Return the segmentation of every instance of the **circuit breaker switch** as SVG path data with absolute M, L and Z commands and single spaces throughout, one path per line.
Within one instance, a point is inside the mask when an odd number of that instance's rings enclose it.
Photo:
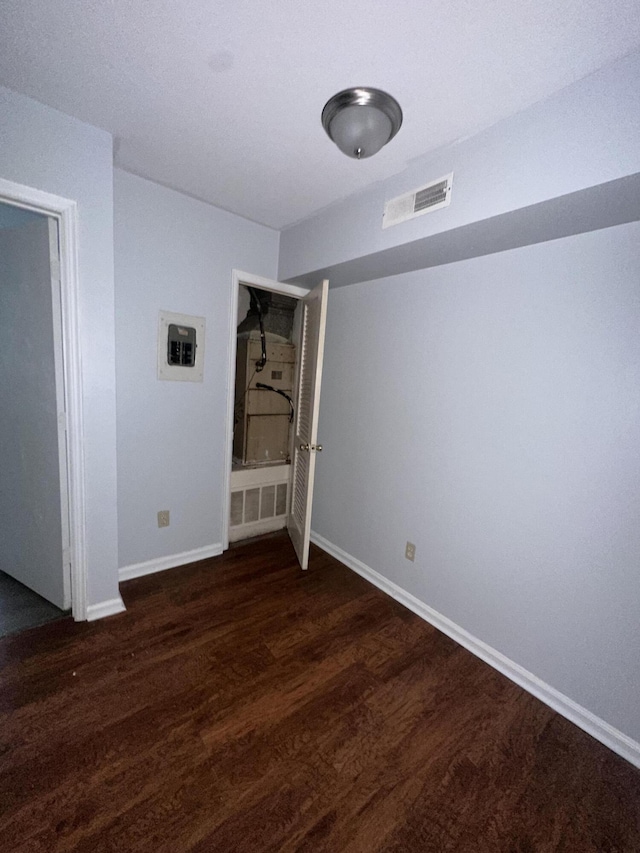
M 192 368 L 195 364 L 196 340 L 196 328 L 170 323 L 168 327 L 168 350 L 167 357 L 169 365 L 179 365 Z

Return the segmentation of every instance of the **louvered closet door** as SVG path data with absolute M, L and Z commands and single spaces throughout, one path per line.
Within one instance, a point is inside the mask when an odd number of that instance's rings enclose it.
M 310 292 L 303 300 L 302 336 L 299 354 L 299 366 L 296 426 L 294 443 L 291 506 L 288 521 L 288 530 L 301 566 L 305 570 L 308 564 L 311 517 L 315 464 L 318 442 L 317 430 L 326 319 L 326 311 L 329 282 L 325 280 Z

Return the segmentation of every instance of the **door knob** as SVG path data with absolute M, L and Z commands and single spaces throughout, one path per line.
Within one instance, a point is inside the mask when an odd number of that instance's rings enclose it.
M 311 445 L 311 450 L 318 451 L 316 452 L 321 452 L 322 450 L 323 449 L 321 444 L 317 444 L 319 445 Z
M 302 451 L 308 451 L 310 450 L 310 446 L 307 442 L 307 444 L 302 444 L 302 442 L 299 446 L 299 449 Z

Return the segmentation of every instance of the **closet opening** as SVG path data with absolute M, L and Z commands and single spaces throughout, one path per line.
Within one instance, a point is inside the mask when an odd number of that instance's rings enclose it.
M 240 283 L 238 289 L 234 404 L 229 531 L 229 541 L 233 542 L 285 528 L 290 507 L 294 425 L 297 406 L 296 390 L 300 344 L 302 301 L 294 297 Z

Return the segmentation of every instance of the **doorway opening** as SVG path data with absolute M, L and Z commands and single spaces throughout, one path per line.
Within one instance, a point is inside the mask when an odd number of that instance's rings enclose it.
M 230 340 L 227 441 L 228 465 L 224 491 L 224 549 L 229 543 L 287 527 L 302 569 L 307 569 L 316 454 L 323 447 L 316 441 L 328 289 L 327 280 L 310 290 L 235 271 L 233 277 Z
M 0 207 L 0 336 L 3 346 L 3 357 L 0 361 L 0 390 L 2 394 L 4 415 L 0 424 L 0 445 L 3 462 L 0 480 L 0 636 L 62 617 L 70 607 L 69 529 L 66 440 L 60 429 L 59 412 L 64 409 L 60 317 L 60 290 L 58 228 L 56 220 L 43 214 L 2 203 Z
M 15 226 L 15 236 L 4 240 L 2 254 L 4 278 L 19 271 L 24 279 L 18 288 L 3 287 L 2 322 L 12 327 L 3 331 L 4 357 L 2 381 L 6 405 L 10 397 L 13 411 L 3 438 L 3 460 L 8 458 L 7 447 L 19 456 L 10 472 L 6 464 L 0 482 L 3 505 L 1 530 L 3 559 L 1 569 L 62 611 L 71 610 L 74 620 L 87 620 L 86 583 L 86 543 L 81 364 L 80 357 L 79 283 L 77 269 L 77 202 L 0 178 L 0 205 Z M 18 231 L 28 250 L 20 262 Z M 29 228 L 40 232 L 36 243 L 27 241 Z M 39 264 L 40 278 L 33 272 Z
M 240 283 L 238 289 L 238 320 L 236 344 L 235 386 L 229 538 L 231 542 L 286 528 L 290 497 L 292 448 L 292 429 L 297 403 L 295 387 L 299 355 L 301 302 L 293 297 Z

